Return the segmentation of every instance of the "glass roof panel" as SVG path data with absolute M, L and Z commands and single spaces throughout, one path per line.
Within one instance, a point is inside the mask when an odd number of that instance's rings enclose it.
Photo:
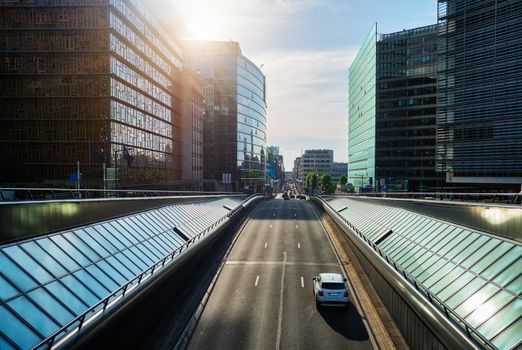
M 519 318 L 517 321 L 504 330 L 497 336 L 493 340 L 493 344 L 500 349 L 510 349 L 516 345 L 520 345 L 520 340 L 522 333 L 522 318 Z

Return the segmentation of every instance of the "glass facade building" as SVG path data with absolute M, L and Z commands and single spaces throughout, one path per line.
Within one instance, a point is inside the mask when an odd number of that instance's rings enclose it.
M 223 174 L 231 174 L 232 189 L 261 191 L 265 181 L 266 153 L 266 115 L 265 76 L 258 67 L 242 54 L 238 42 L 228 42 L 187 41 L 186 45 L 187 59 L 193 69 L 199 71 L 203 78 L 205 87 L 206 115 L 204 126 L 204 179 L 209 180 L 214 180 L 221 183 L 224 178 Z
M 120 186 L 180 178 L 178 121 L 180 109 L 176 78 L 181 68 L 182 53 L 178 44 L 172 40 L 138 0 L 125 1 L 118 0 L 73 1 L 53 0 L 49 1 L 32 1 L 31 5 L 17 1 L 3 1 L 0 7 L 0 49 L 4 58 L 0 64 L 0 108 L 0 184 L 39 184 L 68 181 L 70 173 L 76 172 L 76 162 L 80 162 L 83 186 L 103 187 L 103 162 L 109 169 L 109 178 L 118 178 Z
M 444 172 L 449 182 L 495 184 L 517 184 L 512 188 L 518 190 L 522 181 L 522 32 L 522 5 L 521 1 L 499 0 L 494 1 L 478 0 L 438 0 L 439 37 L 438 111 L 437 126 L 437 170 Z
M 438 36 L 437 25 L 428 26 L 381 35 L 377 43 L 377 70 L 376 155 L 376 179 L 381 190 L 386 187 L 390 190 L 418 192 L 434 190 L 441 187 L 444 179 L 436 173 L 435 162 L 436 145 L 437 79 Z
M 348 101 L 349 105 L 348 128 L 348 182 L 353 184 L 358 189 L 369 187 L 373 188 L 375 176 L 375 146 L 376 124 L 376 63 L 377 41 L 377 24 L 375 24 L 370 31 L 349 70 L 349 97 Z

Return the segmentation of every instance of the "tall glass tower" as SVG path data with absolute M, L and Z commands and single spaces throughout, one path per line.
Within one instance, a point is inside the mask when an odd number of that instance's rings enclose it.
M 370 31 L 349 70 L 349 99 L 348 136 L 348 181 L 353 184 L 358 189 L 368 188 L 373 188 L 375 184 L 375 155 L 376 99 L 376 58 L 377 36 L 377 24 L 375 24 Z
M 438 107 L 437 128 L 437 169 L 445 173 L 448 182 L 490 185 L 499 188 L 503 185 L 519 190 L 522 179 L 522 2 L 506 0 L 438 0 L 439 39 Z

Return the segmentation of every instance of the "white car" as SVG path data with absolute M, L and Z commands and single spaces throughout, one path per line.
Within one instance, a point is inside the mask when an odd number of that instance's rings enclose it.
M 345 278 L 341 274 L 335 273 L 322 273 L 313 278 L 313 290 L 316 301 L 317 304 L 324 305 L 348 305 L 349 300 L 348 289 Z

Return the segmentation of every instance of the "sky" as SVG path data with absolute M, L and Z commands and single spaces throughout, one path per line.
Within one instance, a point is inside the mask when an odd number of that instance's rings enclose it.
M 436 23 L 436 0 L 370 0 L 366 1 L 350 0 L 143 0 L 151 9 L 154 15 L 172 31 L 174 36 L 207 40 L 231 40 L 239 42 L 244 55 L 262 68 L 267 80 L 267 95 L 268 145 L 279 146 L 284 158 L 286 170 L 292 170 L 294 160 L 306 149 L 322 148 L 334 150 L 334 161 L 347 162 L 348 69 L 374 22 L 378 22 L 378 33 L 389 33 Z

